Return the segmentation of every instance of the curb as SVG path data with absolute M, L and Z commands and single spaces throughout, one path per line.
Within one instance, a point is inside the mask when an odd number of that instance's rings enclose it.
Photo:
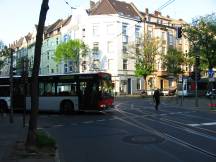
M 59 153 L 58 146 L 57 146 L 55 154 L 54 162 L 61 162 L 60 159 Z

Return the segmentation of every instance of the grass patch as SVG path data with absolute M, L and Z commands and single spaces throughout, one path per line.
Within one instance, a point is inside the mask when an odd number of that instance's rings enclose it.
M 37 130 L 36 135 L 36 139 L 37 147 L 42 148 L 46 147 L 47 148 L 56 148 L 56 142 L 54 138 L 49 135 L 45 131 L 41 130 Z

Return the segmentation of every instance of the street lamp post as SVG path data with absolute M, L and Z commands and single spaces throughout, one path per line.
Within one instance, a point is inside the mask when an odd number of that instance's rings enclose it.
M 14 87 L 13 80 L 13 49 L 10 48 L 9 51 L 10 49 L 10 118 L 9 119 L 10 123 L 13 123 L 14 122 L 13 117 L 13 95 L 14 97 L 13 91 Z

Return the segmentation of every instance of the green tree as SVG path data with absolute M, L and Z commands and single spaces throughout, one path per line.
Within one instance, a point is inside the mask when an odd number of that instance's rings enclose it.
M 161 43 L 159 39 L 160 38 L 150 38 L 149 36 L 145 35 L 140 38 L 139 42 L 135 43 L 133 43 L 129 49 L 129 53 L 131 58 L 135 59 L 135 75 L 139 77 L 143 77 L 144 79 L 144 89 L 147 89 L 147 76 L 151 75 L 155 70 L 155 63 L 156 55 L 160 55 L 160 51 L 159 48 L 161 47 Z M 131 56 L 132 54 L 132 58 Z
M 27 148 L 36 147 L 37 142 L 36 139 L 37 124 L 38 114 L 39 99 L 38 96 L 38 79 L 40 63 L 41 55 L 41 51 L 43 39 L 44 26 L 48 9 L 49 9 L 49 5 L 48 7 L 49 0 L 43 0 L 42 3 L 39 18 L 39 22 L 37 27 L 37 31 L 35 47 L 34 60 L 32 75 L 31 88 L 31 110 L 29 124 L 28 133 L 26 141 L 26 146 Z
M 175 77 L 176 77 L 180 74 L 184 72 L 183 71 L 181 67 L 185 62 L 186 60 L 183 53 L 174 48 L 169 48 L 167 52 L 167 54 L 163 55 L 162 58 L 162 67 L 166 69 L 169 74 L 170 75 L 171 75 Z
M 215 13 L 209 15 L 200 17 L 194 19 L 192 25 L 188 26 L 185 27 L 183 31 L 185 34 L 185 35 L 191 43 L 191 52 L 189 53 L 194 54 L 191 56 L 195 57 L 194 49 L 196 48 L 200 49 L 200 60 L 201 66 L 199 67 L 203 69 L 203 71 L 207 67 L 208 68 L 212 68 L 216 66 L 216 17 Z
M 66 42 L 64 42 L 62 43 L 57 46 L 55 53 L 55 61 L 58 63 L 63 60 L 65 61 L 69 60 L 73 60 L 76 65 L 77 70 L 79 73 L 79 63 L 80 57 L 84 57 L 89 53 L 89 49 L 88 47 L 83 41 L 79 40 L 70 40 Z
M 9 58 L 11 53 L 11 48 L 9 48 L 6 46 L 1 46 L 3 47 L 0 51 L 0 59 L 1 57 L 0 62 L 0 70 L 4 65 L 5 60 Z

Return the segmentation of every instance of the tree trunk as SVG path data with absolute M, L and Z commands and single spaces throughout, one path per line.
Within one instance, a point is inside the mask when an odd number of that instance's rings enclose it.
M 147 76 L 145 76 L 143 77 L 144 81 L 144 89 L 146 92 L 147 94 Z
M 28 147 L 32 147 L 36 145 L 36 133 L 37 127 L 38 109 L 38 105 L 39 101 L 38 94 L 38 77 L 40 65 L 41 55 L 41 50 L 43 39 L 44 23 L 45 25 L 46 16 L 49 6 L 48 7 L 49 0 L 43 0 L 41 7 L 40 15 L 39 17 L 39 21 L 37 29 L 36 41 L 35 48 L 34 61 L 32 74 L 31 83 L 31 111 L 29 123 L 28 133 L 26 141 L 26 146 Z

